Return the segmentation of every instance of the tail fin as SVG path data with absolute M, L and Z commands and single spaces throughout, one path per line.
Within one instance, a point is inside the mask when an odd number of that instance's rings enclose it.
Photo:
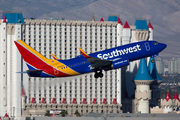
M 39 53 L 32 48 L 24 42 L 21 40 L 16 40 L 18 41 L 14 41 L 19 51 L 25 62 L 27 62 L 27 65 L 30 70 L 36 69 L 40 69 L 46 66 L 49 61 L 49 60 Z
M 50 55 L 52 56 L 54 60 L 58 60 L 58 58 L 53 54 Z

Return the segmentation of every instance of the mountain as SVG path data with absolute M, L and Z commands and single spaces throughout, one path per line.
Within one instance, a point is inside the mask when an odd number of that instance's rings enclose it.
M 102 16 L 106 21 L 109 15 L 119 15 L 123 22 L 128 21 L 130 25 L 134 25 L 136 19 L 145 19 L 148 21 L 150 20 L 154 28 L 154 40 L 165 43 L 169 46 L 159 55 L 165 59 L 170 59 L 173 57 L 179 57 L 180 45 L 179 41 L 180 35 L 180 0 L 51 0 L 47 1 L 43 0 L 2 0 L 0 4 L 0 16 L 2 17 L 3 12 L 10 12 L 8 11 L 17 12 L 22 12 L 25 19 L 26 18 L 30 18 L 32 17 L 38 19 L 49 19 L 50 17 L 59 18 L 64 18 L 68 20 L 91 20 L 93 12 L 95 16 L 95 20 L 99 21 Z

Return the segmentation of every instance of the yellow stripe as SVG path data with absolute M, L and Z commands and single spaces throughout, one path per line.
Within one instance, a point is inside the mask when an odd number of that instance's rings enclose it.
M 58 59 L 54 54 L 51 54 L 57 61 Z
M 68 67 L 66 67 L 66 65 L 56 60 L 50 59 L 45 58 L 44 56 L 39 53 L 29 46 L 24 42 L 21 40 L 16 40 L 20 43 L 27 49 L 37 56 L 42 60 L 48 64 L 49 65 L 55 68 L 64 73 L 71 75 L 78 75 L 81 74 L 77 72 Z
M 84 52 L 80 47 L 79 50 L 85 54 L 86 56 L 90 56 L 88 54 Z

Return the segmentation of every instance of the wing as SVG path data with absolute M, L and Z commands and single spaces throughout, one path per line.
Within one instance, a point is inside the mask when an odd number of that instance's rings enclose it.
M 91 64 L 92 68 L 90 69 L 100 69 L 101 70 L 106 67 L 111 65 L 113 61 L 104 60 L 97 58 L 92 57 L 90 56 L 86 53 L 80 48 L 79 49 L 81 53 Z

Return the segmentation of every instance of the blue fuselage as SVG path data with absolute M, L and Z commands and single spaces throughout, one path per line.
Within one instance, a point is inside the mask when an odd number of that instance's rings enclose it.
M 151 56 L 157 54 L 162 51 L 162 50 L 166 48 L 166 45 L 162 43 L 159 43 L 155 41 L 141 41 L 143 42 L 138 42 L 125 45 L 116 47 L 109 49 L 97 52 L 88 55 L 95 58 L 103 59 L 104 60 L 113 61 L 117 59 L 124 58 L 128 58 L 129 62 L 139 59 Z M 87 61 L 87 59 L 82 55 L 80 55 L 75 58 L 74 58 L 67 60 L 59 60 L 57 61 L 61 62 L 69 67 L 75 71 L 76 71 L 81 74 L 94 71 L 95 70 L 90 69 L 90 67 L 91 63 Z

